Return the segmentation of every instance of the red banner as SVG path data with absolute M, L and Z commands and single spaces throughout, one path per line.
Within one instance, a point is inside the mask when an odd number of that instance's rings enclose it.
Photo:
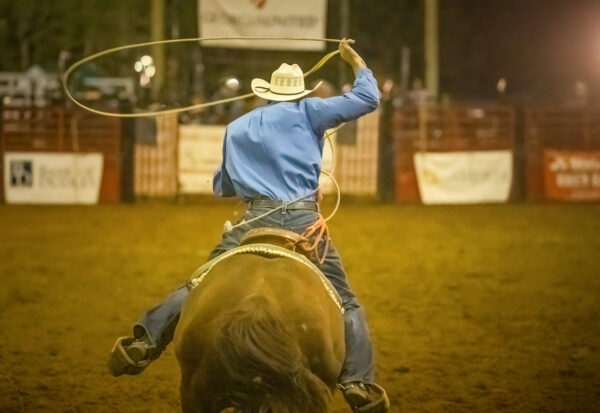
M 547 199 L 576 201 L 581 200 L 600 200 L 600 151 L 593 151 L 585 152 L 545 150 L 544 154 L 545 162 L 545 188 Z

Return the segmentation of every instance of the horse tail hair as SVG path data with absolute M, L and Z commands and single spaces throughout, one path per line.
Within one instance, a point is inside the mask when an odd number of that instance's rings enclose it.
M 274 303 L 267 297 L 255 295 L 244 299 L 235 310 L 226 316 L 222 327 L 216 336 L 215 344 L 221 362 L 234 383 L 235 392 L 231 396 L 231 400 L 244 411 L 260 413 L 325 413 L 332 398 L 331 392 L 327 385 L 309 369 L 299 344 L 290 331 L 279 317 Z

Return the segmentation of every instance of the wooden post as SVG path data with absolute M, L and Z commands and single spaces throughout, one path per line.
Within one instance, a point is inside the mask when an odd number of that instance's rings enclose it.
M 426 88 L 433 98 L 437 98 L 439 91 L 439 68 L 438 35 L 438 0 L 425 0 L 425 74 Z
M 341 0 L 340 5 L 340 38 L 347 38 L 349 35 L 349 19 L 350 11 L 349 0 Z M 340 89 L 346 82 L 346 75 L 347 65 L 340 57 L 338 65 L 339 79 L 339 83 Z
M 152 47 L 152 55 L 156 69 L 156 73 L 152 80 L 152 97 L 154 101 L 157 101 L 162 90 L 165 80 L 165 69 L 166 71 L 164 45 L 156 45 Z M 164 40 L 165 26 L 165 0 L 152 0 L 151 19 L 151 40 L 153 41 Z
M 409 47 L 403 46 L 401 50 L 400 76 L 400 80 L 401 90 L 402 96 L 405 97 L 410 89 L 410 66 L 411 52 Z

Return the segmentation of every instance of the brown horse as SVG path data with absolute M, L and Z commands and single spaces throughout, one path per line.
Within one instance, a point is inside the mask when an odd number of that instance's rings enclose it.
M 341 311 L 324 287 L 321 279 L 306 265 L 294 259 L 283 257 L 270 257 L 254 254 L 237 254 L 219 262 L 186 299 L 175 334 L 175 350 L 182 372 L 181 391 L 182 410 L 186 413 L 215 413 L 231 407 L 238 413 L 327 413 L 344 358 L 344 326 Z

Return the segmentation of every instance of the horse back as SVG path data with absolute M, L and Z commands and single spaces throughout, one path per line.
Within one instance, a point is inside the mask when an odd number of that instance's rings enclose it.
M 271 258 L 250 254 L 239 254 L 218 263 L 205 278 L 189 295 L 183 307 L 175 336 L 175 351 L 182 370 L 182 397 L 185 386 L 194 391 L 195 397 L 204 397 L 218 404 L 217 399 L 226 399 L 229 385 L 232 379 L 227 373 L 216 344 L 216 338 L 224 323 L 232 314 L 243 309 L 251 300 L 271 306 L 299 346 L 308 367 L 317 376 L 331 389 L 336 385 L 344 356 L 344 328 L 340 310 L 324 288 L 321 281 L 310 268 L 292 259 L 281 257 Z

